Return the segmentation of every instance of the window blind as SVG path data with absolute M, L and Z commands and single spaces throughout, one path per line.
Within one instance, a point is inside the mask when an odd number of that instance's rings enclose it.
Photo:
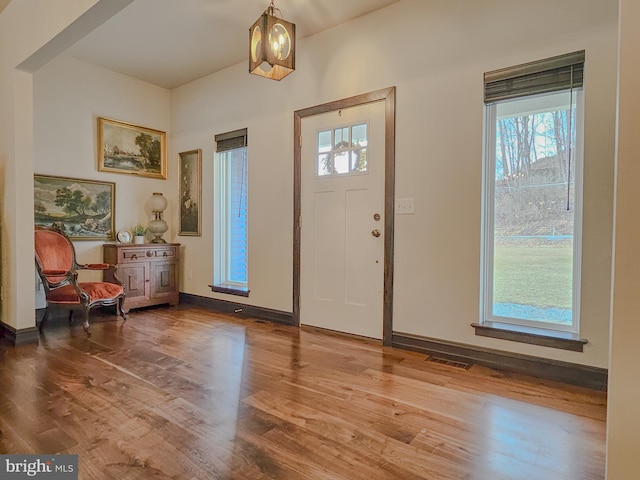
M 237 283 L 247 283 L 248 218 L 247 213 L 247 172 L 246 151 L 243 150 L 229 154 L 228 183 L 228 251 L 229 257 L 228 264 L 227 281 Z
M 216 152 L 222 152 L 244 147 L 246 147 L 248 143 L 247 132 L 247 128 L 237 130 L 221 134 L 215 135 L 216 148 Z
M 580 51 L 489 72 L 484 73 L 484 104 L 489 104 L 514 98 L 552 92 L 562 90 L 579 88 L 583 86 L 585 51 Z

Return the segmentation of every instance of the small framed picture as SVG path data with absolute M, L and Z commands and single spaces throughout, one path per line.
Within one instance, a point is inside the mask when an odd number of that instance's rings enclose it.
M 54 227 L 64 232 L 73 240 L 115 240 L 114 228 L 115 210 L 115 183 L 35 174 L 34 179 L 34 209 L 35 225 Z
M 112 172 L 133 174 L 147 177 L 167 179 L 166 159 L 166 133 L 164 132 L 105 118 L 98 117 L 98 170 Z
M 180 214 L 179 231 L 178 235 L 187 236 L 201 236 L 201 150 L 197 149 L 179 153 L 179 178 Z

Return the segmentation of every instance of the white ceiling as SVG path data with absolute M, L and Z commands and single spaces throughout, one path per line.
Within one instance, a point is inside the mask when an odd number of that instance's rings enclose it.
M 249 28 L 269 5 L 269 0 L 136 0 L 67 50 L 68 55 L 159 86 L 170 89 L 248 59 Z M 298 40 L 392 4 L 400 0 L 276 0 L 275 6 L 280 9 L 283 18 L 296 24 L 296 36 Z

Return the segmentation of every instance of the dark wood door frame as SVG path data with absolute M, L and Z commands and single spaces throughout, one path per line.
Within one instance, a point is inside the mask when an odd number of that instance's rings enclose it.
M 303 118 L 380 101 L 385 101 L 385 145 L 384 226 L 385 230 L 384 241 L 384 275 L 383 310 L 383 344 L 390 346 L 392 340 L 393 316 L 394 222 L 395 176 L 395 86 L 295 111 L 294 116 L 294 198 L 293 269 L 293 320 L 295 325 L 300 326 L 301 228 L 301 168 L 302 154 L 301 139 Z

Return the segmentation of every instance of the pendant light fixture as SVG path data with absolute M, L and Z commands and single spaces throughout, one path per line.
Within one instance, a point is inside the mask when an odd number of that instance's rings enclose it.
M 280 80 L 295 70 L 295 24 L 294 24 L 276 16 L 276 12 L 281 15 L 280 9 L 275 8 L 274 0 L 271 0 L 269 6 L 250 28 L 250 42 L 249 73 L 276 80 Z

